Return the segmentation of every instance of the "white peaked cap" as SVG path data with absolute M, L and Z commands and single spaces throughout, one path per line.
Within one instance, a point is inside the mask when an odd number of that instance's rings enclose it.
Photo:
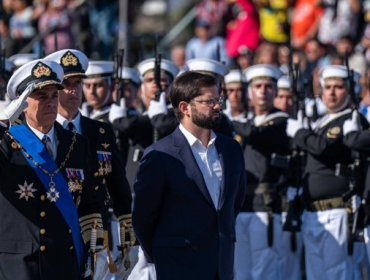
M 170 74 L 172 78 L 176 77 L 179 72 L 179 68 L 171 61 L 166 59 L 161 59 L 161 70 L 163 70 Z M 137 65 L 137 68 L 142 78 L 149 70 L 154 70 L 155 66 L 155 59 L 153 58 L 152 58 L 144 60 Z
M 281 70 L 277 67 L 273 65 L 265 64 L 258 64 L 247 68 L 245 71 L 246 78 L 247 82 L 249 82 L 254 79 L 257 78 L 262 77 L 266 77 L 274 79 L 277 81 L 282 75 L 283 74 Z
M 97 60 L 90 60 L 86 71 L 85 73 L 88 79 L 89 78 L 109 77 L 111 77 L 113 74 L 114 69 L 114 65 L 113 61 Z
M 195 59 L 191 59 L 185 62 L 188 67 L 188 71 L 192 71 L 209 72 L 213 74 L 217 74 L 221 76 L 225 76 L 229 71 L 229 68 L 224 64 L 215 60 L 208 59 L 204 58 L 197 58 Z
M 244 80 L 242 80 L 242 75 L 240 71 L 238 70 L 232 70 L 224 77 L 225 84 L 232 83 L 240 83 Z
M 14 72 L 9 81 L 7 87 L 7 94 L 11 101 L 15 99 L 26 89 L 29 84 L 35 83 L 36 88 L 41 88 L 47 85 L 56 85 L 59 89 L 63 89 L 62 82 L 64 76 L 63 69 L 57 62 L 42 59 L 29 62 L 19 68 Z
M 291 82 L 289 77 L 284 75 L 280 77 L 277 83 L 277 87 L 283 89 L 291 89 Z
M 64 73 L 64 77 L 67 78 L 73 76 L 85 76 L 85 72 L 88 66 L 88 59 L 86 55 L 82 52 L 78 50 L 72 49 L 64 49 L 50 54 L 43 59 L 45 59 L 54 61 L 58 63 L 62 66 Z

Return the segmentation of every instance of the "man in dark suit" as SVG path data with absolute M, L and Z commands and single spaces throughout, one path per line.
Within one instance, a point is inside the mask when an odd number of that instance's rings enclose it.
M 91 165 L 94 175 L 101 183 L 94 189 L 101 194 L 100 200 L 105 210 L 105 214 L 103 218 L 105 229 L 109 229 L 111 220 L 109 213 L 109 208 L 113 208 L 114 212 L 120 223 L 124 223 L 129 227 L 131 224 L 131 191 L 125 176 L 125 170 L 116 143 L 114 132 L 109 124 L 82 116 L 78 110 L 82 100 L 82 80 L 85 76 L 85 72 L 88 65 L 88 60 L 85 54 L 80 51 L 72 49 L 64 49 L 51 54 L 45 58 L 59 62 L 64 71 L 64 77 L 63 81 L 64 89 L 59 92 L 58 112 L 57 121 L 66 129 L 73 130 L 89 139 L 90 152 L 96 157 L 92 159 Z M 114 232 L 118 232 L 118 228 L 114 228 Z M 109 249 L 117 250 L 117 246 Z M 75 60 L 75 64 L 70 62 Z M 113 240 L 109 240 L 111 245 Z M 98 190 L 99 187 L 103 189 Z
M 95 182 L 88 165 L 89 153 L 86 140 L 71 132 L 66 131 L 56 123 L 58 92 L 62 87 L 63 70 L 58 64 L 51 61 L 39 60 L 27 63 L 14 73 L 8 84 L 7 93 L 12 101 L 33 87 L 27 101 L 28 105 L 24 112 L 26 123 L 12 126 L 5 132 L 0 145 L 0 210 L 2 214 L 0 218 L 0 279 L 81 279 L 87 252 L 87 245 L 90 241 L 92 224 L 101 226 L 102 222 L 99 205 L 94 194 Z
M 169 279 L 233 279 L 233 262 L 235 235 L 235 218 L 242 204 L 245 190 L 245 175 L 244 162 L 240 145 L 230 138 L 214 133 L 212 129 L 219 122 L 222 105 L 217 80 L 212 76 L 191 71 L 187 71 L 176 78 L 170 92 L 171 103 L 180 122 L 179 126 L 173 133 L 147 148 L 144 153 L 134 187 L 133 225 L 139 241 L 148 261 L 154 263 L 158 279 L 164 280 Z

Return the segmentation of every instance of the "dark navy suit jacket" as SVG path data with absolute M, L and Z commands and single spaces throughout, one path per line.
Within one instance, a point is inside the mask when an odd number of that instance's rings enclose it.
M 203 280 L 212 279 L 233 280 L 233 268 L 235 233 L 235 218 L 242 204 L 245 191 L 245 173 L 243 156 L 240 145 L 230 138 L 217 134 L 216 144 L 223 170 L 223 180 L 221 184 L 221 194 L 218 209 L 215 208 L 200 170 L 192 153 L 190 146 L 178 127 L 174 132 L 146 149 L 139 170 L 134 187 L 133 225 L 139 241 L 149 262 L 155 263 L 158 280 L 175 279 L 199 279 Z

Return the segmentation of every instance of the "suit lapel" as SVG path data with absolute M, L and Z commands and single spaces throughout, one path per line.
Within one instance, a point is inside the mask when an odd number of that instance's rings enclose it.
M 204 178 L 198 165 L 194 157 L 190 146 L 187 141 L 185 137 L 182 133 L 178 127 L 174 133 L 174 145 L 178 148 L 178 152 L 181 159 L 185 166 L 185 171 L 188 177 L 192 179 L 195 183 L 206 200 L 210 203 L 213 208 L 215 208 L 212 200 L 207 188 Z

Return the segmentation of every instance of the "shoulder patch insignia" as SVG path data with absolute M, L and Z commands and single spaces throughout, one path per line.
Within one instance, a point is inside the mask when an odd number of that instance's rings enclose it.
M 327 137 L 328 138 L 332 138 L 330 139 L 337 138 L 340 133 L 341 133 L 341 128 L 338 126 L 334 127 L 333 127 L 328 130 L 326 135 Z

